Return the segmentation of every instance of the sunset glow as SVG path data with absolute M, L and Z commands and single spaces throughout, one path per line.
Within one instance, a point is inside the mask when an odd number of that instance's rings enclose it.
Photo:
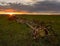
M 47 12 L 49 13 L 45 12 L 35 13 L 23 12 L 0 12 L 0 14 L 5 14 L 10 16 L 17 15 L 25 14 L 34 15 L 60 15 L 60 13 L 53 13 Z
M 24 14 L 28 14 L 32 15 L 30 14 L 35 15 L 60 15 L 60 13 L 54 13 L 53 11 L 47 12 L 41 12 L 35 13 L 37 12 L 31 12 L 31 13 L 27 11 L 17 11 L 13 9 L 5 9 L 4 11 L 0 11 L 0 14 L 5 14 L 11 16 L 15 15 L 16 14 L 17 15 Z
M 25 14 L 29 12 L 25 11 L 17 11 L 14 9 L 6 9 L 2 11 L 0 11 L 0 14 L 11 14 L 9 15 L 16 14 Z
M 25 14 L 21 12 L 0 12 L 0 14 L 12 14 L 10 15 L 15 14 Z
M 0 14 L 11 14 L 9 15 L 16 14 L 24 14 L 29 12 L 25 11 L 17 11 L 14 9 L 6 9 L 1 11 L 0 10 Z

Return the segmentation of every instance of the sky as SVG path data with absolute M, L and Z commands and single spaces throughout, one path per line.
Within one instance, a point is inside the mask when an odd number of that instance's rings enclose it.
M 49 12 L 53 11 L 56 12 L 60 12 L 60 0 L 0 0 L 0 12 L 2 8 L 2 10 L 5 9 L 14 9 L 18 11 L 22 11 L 35 12 L 44 12 L 49 11 Z M 14 5 L 14 3 L 15 3 L 15 4 Z
M 0 0 L 2 2 L 12 2 L 12 3 L 16 2 L 24 4 L 33 4 L 40 1 L 47 1 L 45 0 Z M 60 2 L 60 0 L 46 0 L 49 1 L 55 1 Z
M 16 2 L 24 4 L 33 4 L 39 1 L 45 1 L 43 0 L 0 0 L 2 2 L 12 2 L 12 3 Z

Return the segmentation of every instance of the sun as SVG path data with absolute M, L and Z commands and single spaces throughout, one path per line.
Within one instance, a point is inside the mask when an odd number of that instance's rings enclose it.
M 10 16 L 13 16 L 13 13 L 9 13 Z
M 14 14 L 16 13 L 7 13 L 9 17 L 16 16 Z

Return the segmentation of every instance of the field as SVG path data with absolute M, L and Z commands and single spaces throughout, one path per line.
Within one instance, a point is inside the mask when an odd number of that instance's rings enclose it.
M 43 46 L 45 45 L 41 42 L 34 43 L 36 42 L 32 40 L 31 33 L 31 29 L 24 24 L 19 24 L 13 20 L 14 21 L 9 21 L 7 16 L 3 16 L 5 15 L 1 16 L 0 17 L 0 46 Z M 43 21 L 47 23 L 47 24 L 51 24 L 52 25 L 54 30 L 57 34 L 59 38 L 60 41 L 60 16 L 55 15 L 54 17 L 54 15 L 50 16 L 47 15 L 43 16 L 45 15 L 41 16 L 35 15 L 36 16 L 28 15 L 29 16 L 25 15 L 21 16 L 23 15 L 18 16 L 21 17 L 25 18 L 29 20 L 34 20 Z

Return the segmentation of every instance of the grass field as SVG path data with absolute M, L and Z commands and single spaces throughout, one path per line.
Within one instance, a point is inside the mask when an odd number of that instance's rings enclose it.
M 7 16 L 0 16 L 0 46 L 44 46 L 43 43 L 40 42 L 36 43 L 32 40 L 31 33 L 31 29 L 24 24 L 18 24 L 17 22 L 13 21 L 9 21 Z M 37 20 L 46 22 L 47 24 L 51 24 L 53 27 L 54 30 L 58 35 L 60 39 L 60 16 L 56 16 L 58 15 L 54 16 L 53 15 L 51 16 L 46 16 L 48 15 L 44 16 L 45 15 L 41 16 L 35 15 L 37 16 L 27 15 L 29 16 L 25 15 L 21 16 L 23 15 L 19 16 L 20 17 L 27 18 L 25 19 L 32 20 Z

